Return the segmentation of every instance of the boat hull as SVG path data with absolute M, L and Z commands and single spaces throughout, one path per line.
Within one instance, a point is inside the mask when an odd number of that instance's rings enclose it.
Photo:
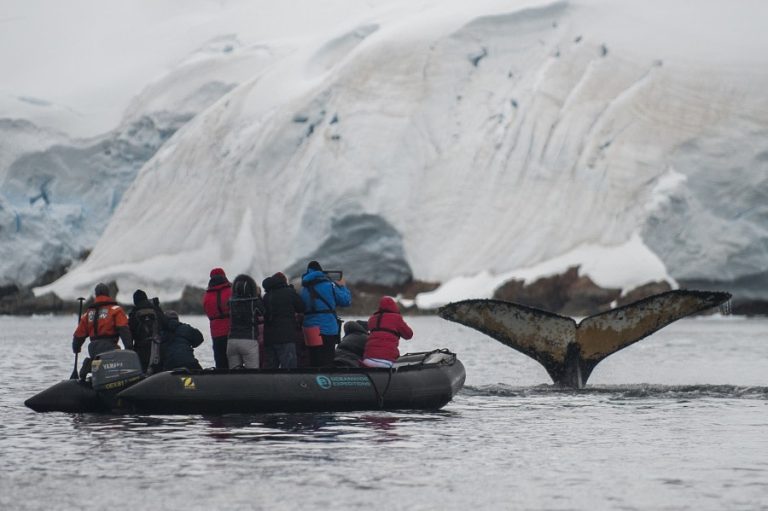
M 410 409 L 425 410 L 439 409 L 449 402 L 465 383 L 465 368 L 454 354 L 441 349 L 431 352 L 408 354 L 401 357 L 393 369 L 342 368 L 278 370 L 235 370 L 171 371 L 153 375 L 121 390 L 95 391 L 89 383 L 77 380 L 66 380 L 58 383 L 27 400 L 24 404 L 38 412 L 56 411 L 74 413 L 100 412 L 105 413 L 202 414 L 289 412 L 307 412 Z
M 460 361 L 452 354 L 438 363 L 416 366 L 401 366 L 392 371 L 385 369 L 313 369 L 282 371 L 247 370 L 229 371 L 212 370 L 193 372 L 167 372 L 154 375 L 123 391 L 118 396 L 119 406 L 141 413 L 166 414 L 204 414 L 337 411 L 413 409 L 430 410 L 439 409 L 449 402 L 464 384 L 465 370 Z

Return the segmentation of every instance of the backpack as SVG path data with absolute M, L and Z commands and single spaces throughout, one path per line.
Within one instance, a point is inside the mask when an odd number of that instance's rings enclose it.
M 152 341 L 160 339 L 160 322 L 155 310 L 151 308 L 143 308 L 135 311 L 135 316 L 136 320 L 135 324 L 136 330 L 133 334 L 135 344 L 141 346 L 149 346 Z

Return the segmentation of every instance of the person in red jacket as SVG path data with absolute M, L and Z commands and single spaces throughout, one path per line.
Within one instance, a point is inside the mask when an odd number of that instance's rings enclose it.
M 230 317 L 229 302 L 232 294 L 231 285 L 222 268 L 213 268 L 210 273 L 210 278 L 207 289 L 204 295 L 203 304 L 206 314 L 209 319 L 215 363 L 216 369 L 225 369 L 229 368 L 227 356 L 227 343 L 230 327 Z
M 390 368 L 400 355 L 398 348 L 400 338 L 411 339 L 413 335 L 413 331 L 405 322 L 394 299 L 388 296 L 383 296 L 380 301 L 378 310 L 368 319 L 368 328 L 370 332 L 365 348 L 362 364 L 366 367 L 377 367 Z

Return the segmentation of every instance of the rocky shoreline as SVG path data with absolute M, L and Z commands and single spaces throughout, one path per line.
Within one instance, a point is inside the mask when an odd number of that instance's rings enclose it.
M 523 281 L 510 280 L 496 290 L 492 298 L 522 304 L 556 313 L 565 316 L 584 317 L 600 313 L 671 289 L 667 282 L 653 282 L 645 284 L 622 295 L 620 289 L 608 289 L 598 286 L 588 277 L 579 275 L 577 267 L 572 267 L 562 274 L 539 279 L 527 285 Z M 342 310 L 344 316 L 367 316 L 376 310 L 380 296 L 385 295 L 399 297 L 404 314 L 435 314 L 435 309 L 420 309 L 411 303 L 417 294 L 434 290 L 438 287 L 438 283 L 412 281 L 400 286 L 387 286 L 363 283 L 349 284 L 353 297 L 353 305 Z M 77 313 L 79 304 L 76 300 L 64 300 L 52 293 L 36 297 L 30 287 L 10 286 L 0 286 L 0 315 L 64 314 Z M 161 303 L 164 310 L 174 310 L 181 314 L 203 314 L 202 299 L 205 290 L 197 287 L 186 287 L 179 300 Z M 768 302 L 741 300 L 735 297 L 730 305 L 730 313 L 735 315 L 758 316 L 768 315 Z M 119 290 L 113 281 L 109 285 L 113 294 Z M 129 308 L 133 304 L 121 304 Z M 93 297 L 88 297 L 87 305 Z

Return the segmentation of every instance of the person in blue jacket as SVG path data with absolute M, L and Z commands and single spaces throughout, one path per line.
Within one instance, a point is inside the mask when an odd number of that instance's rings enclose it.
M 322 346 L 309 347 L 310 365 L 316 367 L 333 366 L 334 361 L 335 347 L 340 341 L 340 326 L 336 311 L 337 307 L 345 307 L 351 305 L 351 294 L 343 278 L 334 282 L 324 273 L 320 264 L 316 261 L 311 261 L 308 265 L 306 273 L 302 277 L 302 285 L 301 296 L 305 306 L 303 324 L 304 328 L 319 327 L 319 332 L 322 339 Z
M 204 340 L 203 335 L 199 330 L 188 324 L 180 322 L 178 313 L 168 310 L 165 314 L 165 331 L 160 347 L 160 359 L 163 371 L 184 368 L 191 370 L 202 370 L 201 366 L 194 355 L 194 348 L 198 347 Z

